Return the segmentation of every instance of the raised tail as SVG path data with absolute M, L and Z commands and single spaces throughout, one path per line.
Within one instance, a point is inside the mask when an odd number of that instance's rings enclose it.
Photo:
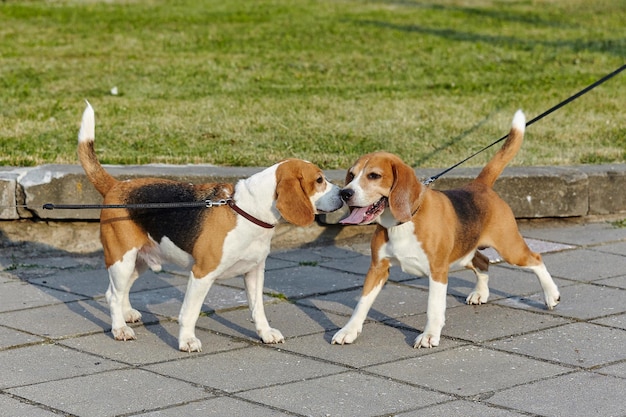
M 88 101 L 87 106 L 83 114 L 80 130 L 78 136 L 78 156 L 81 164 L 89 180 L 103 197 L 117 181 L 101 165 L 96 156 L 94 148 L 95 132 L 95 118 L 94 111 Z
M 482 170 L 475 181 L 480 182 L 490 187 L 492 187 L 496 180 L 501 174 L 506 166 L 513 158 L 517 153 L 522 145 L 526 122 L 524 114 L 520 109 L 515 114 L 512 123 L 511 129 L 504 144 Z

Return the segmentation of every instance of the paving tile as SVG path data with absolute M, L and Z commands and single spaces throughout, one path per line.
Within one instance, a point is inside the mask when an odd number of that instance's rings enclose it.
M 626 275 L 623 275 L 623 276 L 611 278 L 604 279 L 596 281 L 593 282 L 597 284 L 626 289 Z
M 556 306 L 554 310 L 547 310 L 543 307 L 545 313 L 557 315 L 564 317 L 583 319 L 591 319 L 626 312 L 626 305 L 623 301 L 626 296 L 625 290 L 598 285 L 582 284 L 566 286 L 559 288 L 561 296 L 561 302 Z M 543 298 L 543 292 L 524 297 L 514 297 L 502 300 L 496 300 L 496 304 L 522 309 L 539 309 L 544 305 Z
M 616 242 L 618 243 L 607 244 L 593 247 L 593 249 L 597 251 L 611 253 L 626 256 L 626 242 Z
M 525 416 L 528 414 L 523 414 L 497 407 L 471 401 L 462 400 L 458 400 L 432 406 L 409 412 L 397 414 L 395 417 L 421 417 L 425 416 L 454 417 L 466 417 L 470 416 L 491 417 L 512 417 Z
M 479 343 L 498 338 L 515 335 L 568 323 L 567 319 L 559 317 L 533 312 L 504 308 L 495 304 L 486 304 L 484 305 L 469 305 L 461 306 L 447 310 L 446 317 L 446 324 L 443 329 L 442 335 Z
M 97 373 L 118 368 L 122 366 L 111 361 L 83 353 L 77 352 L 65 347 L 49 344 L 42 344 L 15 349 L 0 351 L 0 388 L 5 388 L 31 384 L 89 374 Z
M 245 392 L 239 395 L 245 398 L 304 415 L 319 416 L 366 417 L 370 416 L 391 415 L 415 408 L 448 400 L 448 396 L 392 381 L 385 378 L 351 372 L 305 381 L 301 381 L 286 385 L 282 385 Z
M 622 379 L 585 372 L 581 372 L 554 378 L 516 387 L 497 393 L 486 401 L 491 403 L 520 410 L 535 415 L 560 417 L 561 416 L 575 417 L 604 416 L 623 416 L 626 412 L 626 402 L 624 402 L 624 392 L 626 392 L 626 380 Z
M 575 250 L 575 254 L 570 252 L 563 252 L 552 254 L 545 254 L 544 261 L 554 278 L 566 278 L 572 280 L 587 282 L 595 281 L 601 279 L 624 275 L 624 264 L 625 260 L 623 256 L 586 249 Z
M 388 281 L 376 299 L 368 315 L 368 319 L 378 320 L 379 321 L 419 314 L 426 312 L 427 307 L 428 293 L 423 289 L 402 283 L 407 285 L 399 285 Z M 349 316 L 351 315 L 361 295 L 362 289 L 311 297 L 297 301 L 297 304 L 311 306 L 326 311 Z M 448 306 L 455 306 L 463 304 L 454 297 L 448 295 L 447 300 Z
M 186 289 L 186 285 L 174 286 L 170 286 L 163 288 L 145 291 L 131 292 L 130 296 L 131 304 L 138 310 L 171 318 L 177 319 L 183 302 Z M 227 287 L 219 285 L 213 285 L 210 290 L 204 302 L 202 309 L 204 313 L 243 306 L 247 306 L 247 297 L 245 291 L 241 289 Z M 272 299 L 266 296 L 267 301 Z
M 614 327 L 626 330 L 626 314 L 618 314 L 620 315 L 611 316 L 591 321 L 594 323 L 599 324 L 607 326 Z
M 133 365 L 142 365 L 185 358 L 189 358 L 189 353 L 178 351 L 178 331 L 179 327 L 176 322 L 163 322 L 155 324 L 135 327 L 134 329 L 137 339 L 128 341 L 118 341 L 113 339 L 110 334 L 97 334 L 64 340 L 58 343 L 80 351 L 89 353 L 117 361 Z M 247 346 L 244 342 L 236 341 L 231 338 L 214 334 L 198 329 L 195 334 L 203 341 L 203 349 L 202 354 L 209 354 L 222 351 L 241 348 Z
M 593 224 L 573 225 L 569 224 L 555 227 L 523 227 L 522 232 L 523 236 L 538 239 L 576 245 L 591 245 L 613 241 L 626 240 L 626 228 L 617 228 L 608 223 L 591 223 Z
M 0 314 L 0 324 L 45 337 L 58 339 L 96 332 L 109 331 L 111 326 L 108 308 L 105 304 L 92 300 L 79 301 L 63 304 L 58 304 L 26 310 L 22 310 Z
M 316 333 L 321 333 L 326 330 L 339 328 L 337 324 L 346 318 L 303 306 L 283 301 L 265 304 L 265 313 L 271 326 L 281 331 L 284 337 L 288 339 L 295 337 Z M 197 327 L 208 329 L 219 333 L 246 338 L 254 342 L 260 342 L 251 318 L 250 309 L 241 309 L 216 313 L 198 318 Z
M 403 359 L 431 354 L 434 350 L 426 349 L 414 349 L 413 345 L 415 338 L 419 335 L 418 331 L 394 327 L 385 323 L 366 323 L 361 334 L 354 343 L 343 345 L 332 345 L 331 341 L 336 329 L 325 333 L 298 337 L 290 339 L 283 345 L 279 345 L 280 349 L 312 357 L 317 357 L 335 363 L 357 368 Z M 452 340 L 444 339 L 441 346 L 446 349 L 458 346 L 462 343 Z
M 94 298 L 104 296 L 109 284 L 108 272 L 104 269 L 95 269 L 84 271 L 73 271 L 69 273 L 62 271 L 47 277 L 31 279 L 30 282 L 33 283 L 67 292 L 79 294 Z M 179 286 L 186 285 L 188 278 L 165 273 L 155 273 L 151 271 L 147 271 L 134 283 L 131 291 L 136 292 L 179 285 Z
M 370 372 L 456 395 L 469 396 L 498 390 L 509 387 L 568 372 L 567 368 L 523 357 L 476 346 L 462 346 L 432 354 L 372 367 L 366 368 Z M 484 377 L 477 378 L 477 374 Z
M 2 262 L 0 258 L 0 284 L 17 282 L 15 281 L 19 280 L 19 277 L 11 273 L 7 272 L 1 271 Z
M 240 416 L 271 417 L 290 416 L 293 414 L 255 404 L 239 399 L 227 397 L 218 397 L 203 401 L 195 402 L 180 406 L 147 413 L 135 414 L 133 416 L 150 417 L 169 417 L 192 416 L 217 416 L 221 417 L 228 416 Z
M 0 409 L 5 416 L 34 417 L 54 417 L 59 415 L 52 412 L 27 403 L 21 402 L 18 400 L 7 395 L 0 394 Z
M 288 298 L 299 298 L 362 286 L 363 277 L 359 275 L 336 271 L 329 269 L 316 266 L 305 265 L 291 268 L 272 271 L 272 273 L 266 273 L 264 287 L 266 292 L 280 294 Z M 224 284 L 240 288 L 244 288 L 244 280 L 236 279 L 224 281 Z
M 66 302 L 73 301 L 85 298 L 80 296 L 71 294 L 64 292 L 41 287 L 27 283 L 27 282 L 16 281 L 2 284 L 2 303 L 0 303 L 0 313 L 10 311 L 54 304 L 58 304 Z
M 155 372 L 208 387 L 216 388 L 230 392 L 234 392 L 290 382 L 337 373 L 346 370 L 341 367 L 290 354 L 279 350 L 257 346 L 253 346 L 248 348 L 202 356 L 192 356 L 188 359 L 147 366 L 146 368 Z
M 44 340 L 40 337 L 22 332 L 20 331 L 0 326 L 0 349 L 4 349 L 9 348 L 16 346 L 33 343 L 40 342 Z
M 622 360 L 622 362 L 604 367 L 596 369 L 595 371 L 602 374 L 606 374 L 616 376 L 621 378 L 626 379 L 626 362 Z
M 304 263 L 309 264 L 313 263 L 318 264 L 327 261 L 338 260 L 344 260 L 344 262 L 352 262 L 358 258 L 363 258 L 363 256 L 357 252 L 330 246 L 322 246 L 310 248 L 289 250 L 287 251 L 272 252 L 268 259 L 289 261 L 291 266 L 300 265 Z
M 138 369 L 127 369 L 84 376 L 75 378 L 32 385 L 12 389 L 8 392 L 33 401 L 44 403 L 63 412 L 78 416 L 103 417 L 159 408 L 168 405 L 182 404 L 187 402 L 210 397 L 211 395 L 203 389 L 184 382 L 161 376 Z
M 550 361 L 578 367 L 590 368 L 620 360 L 626 359 L 626 352 L 623 347 L 626 346 L 626 332 L 620 329 L 609 328 L 588 323 L 574 323 L 519 336 L 488 343 L 490 347 L 540 358 Z

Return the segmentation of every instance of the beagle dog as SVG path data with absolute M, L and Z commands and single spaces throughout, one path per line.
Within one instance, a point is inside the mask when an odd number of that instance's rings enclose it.
M 338 187 L 328 182 L 320 169 L 312 163 L 295 159 L 285 160 L 235 184 L 211 183 L 196 185 L 163 179 L 145 178 L 123 181 L 116 180 L 100 164 L 94 151 L 95 121 L 93 108 L 87 103 L 78 137 L 78 153 L 80 162 L 89 180 L 104 198 L 104 204 L 115 206 L 101 210 L 100 229 L 105 262 L 111 280 L 105 296 L 110 307 L 113 337 L 118 340 L 136 339 L 135 333 L 126 323 L 141 320 L 141 313 L 130 306 L 129 291 L 134 281 L 148 268 L 159 272 L 162 262 L 171 262 L 190 269 L 190 276 L 179 317 L 179 350 L 188 352 L 201 351 L 202 343 L 195 335 L 195 326 L 204 300 L 215 279 L 229 278 L 243 274 L 249 306 L 257 333 L 264 343 L 281 343 L 285 339 L 279 330 L 271 328 L 265 315 L 263 301 L 264 271 L 274 227 L 281 219 L 298 226 L 305 226 L 312 223 L 317 212 L 332 212 L 343 206 Z M 192 203 L 205 201 L 219 204 L 181 208 L 145 208 L 146 203 Z
M 487 268 L 489 261 L 478 249 L 492 247 L 510 264 L 528 269 L 535 273 L 542 287 L 547 308 L 552 310 L 560 301 L 560 294 L 540 255 L 531 251 L 520 234 L 512 210 L 495 192 L 492 186 L 507 164 L 517 153 L 522 144 L 525 127 L 525 117 L 520 110 L 515 115 L 506 142 L 471 183 L 461 188 L 447 191 L 433 190 L 419 182 L 413 169 L 396 156 L 381 151 L 360 157 L 347 173 L 346 185 L 341 191 L 341 196 L 351 209 L 350 215 L 341 222 L 345 224 L 359 224 L 378 223 L 371 242 L 371 264 L 366 276 L 360 299 L 348 323 L 333 336 L 332 344 L 353 343 L 360 333 L 370 308 L 388 278 L 390 265 L 397 264 L 407 273 L 429 277 L 429 289 L 426 328 L 414 341 L 415 348 L 438 346 L 445 318 L 448 272 L 451 265 L 456 264 L 473 270 L 477 279 L 476 286 L 466 299 L 467 304 L 479 304 L 487 302 L 489 295 Z

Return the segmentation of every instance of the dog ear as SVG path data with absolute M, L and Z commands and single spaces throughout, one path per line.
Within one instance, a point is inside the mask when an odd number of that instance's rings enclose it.
M 284 178 L 278 178 L 276 190 L 276 207 L 286 221 L 298 226 L 306 226 L 310 224 L 314 221 L 314 208 L 308 196 L 304 191 L 298 179 L 294 177 Z
M 394 218 L 403 223 L 409 221 L 412 216 L 413 205 L 418 199 L 420 195 L 421 187 L 413 169 L 399 160 L 392 163 L 392 170 L 394 179 L 388 199 L 390 208 Z

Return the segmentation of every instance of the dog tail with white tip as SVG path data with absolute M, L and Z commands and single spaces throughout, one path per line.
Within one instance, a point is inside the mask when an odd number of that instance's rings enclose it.
M 104 169 L 98 160 L 94 150 L 95 130 L 95 117 L 93 107 L 87 102 L 87 106 L 83 113 L 81 125 L 78 137 L 78 154 L 80 162 L 88 178 L 100 194 L 104 196 L 117 181 Z
M 512 123 L 511 129 L 504 144 L 482 170 L 474 182 L 480 182 L 490 187 L 492 187 L 497 179 L 501 174 L 506 166 L 514 157 L 518 152 L 522 145 L 526 122 L 524 114 L 520 109 L 515 114 Z

